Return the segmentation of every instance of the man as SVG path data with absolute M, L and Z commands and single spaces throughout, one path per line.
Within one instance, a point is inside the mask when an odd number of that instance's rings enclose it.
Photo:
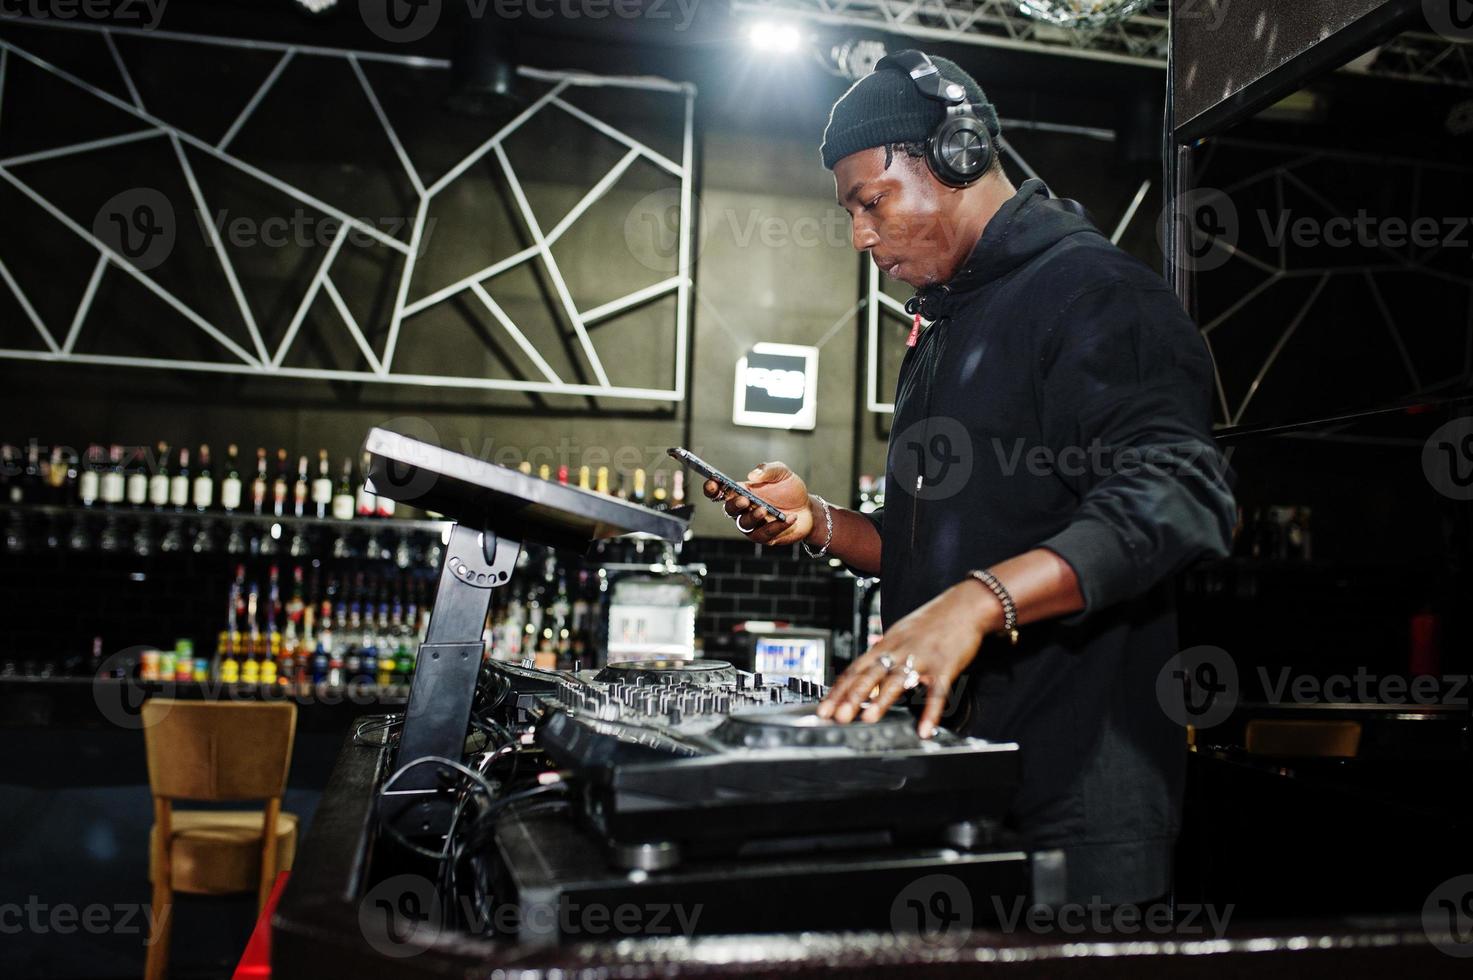
M 995 111 L 975 81 L 950 61 L 904 52 L 885 58 L 834 105 L 821 151 L 852 224 L 853 244 L 888 274 L 918 288 L 909 308 L 929 321 L 902 362 L 887 465 L 887 502 L 882 512 L 864 515 L 829 505 L 781 463 L 766 463 L 751 472 L 749 487 L 791 514 L 786 524 L 767 520 L 733 495 L 725 510 L 754 541 L 778 545 L 796 543 L 881 578 L 884 637 L 839 678 L 818 711 L 841 723 L 876 720 L 912 687 L 927 688 L 918 728 L 927 737 L 939 722 L 969 735 L 1021 744 L 1023 777 L 1009 820 L 1032 846 L 1065 849 L 1069 902 L 1141 903 L 1167 893 L 1186 763 L 1184 733 L 1158 705 L 1155 681 L 1178 644 L 1169 577 L 1198 558 L 1228 553 L 1235 510 L 1224 464 L 1210 437 L 1210 358 L 1196 330 L 1164 282 L 1031 179 L 1014 189 L 993 154 L 985 171 L 962 180 L 933 162 L 927 142 L 965 103 L 993 140 L 1000 132 Z

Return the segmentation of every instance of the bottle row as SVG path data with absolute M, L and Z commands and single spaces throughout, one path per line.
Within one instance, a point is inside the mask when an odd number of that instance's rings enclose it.
M 335 480 L 328 449 L 317 450 L 315 464 L 307 454 L 297 456 L 294 468 L 286 448 L 276 450 L 274 462 L 265 447 L 256 449 L 254 471 L 242 472 L 239 447 L 229 444 L 223 465 L 217 469 L 209 445 L 174 447 L 160 441 L 156 447 L 91 444 L 83 453 L 64 446 L 44 447 L 32 439 L 24 448 L 0 444 L 0 502 L 200 514 L 213 513 L 342 520 L 395 517 L 396 501 L 373 493 L 366 482 L 369 456 L 364 453 L 356 468 L 351 458 L 343 458 Z M 611 473 L 609 466 L 553 467 L 543 464 L 535 470 L 536 475 L 659 509 L 677 508 L 685 503 L 685 473 L 638 469 Z M 518 469 L 529 475 L 535 473 L 531 462 L 523 462 Z
M 300 521 L 274 518 L 223 520 L 209 514 L 98 511 L 1 505 L 0 544 L 9 555 L 63 551 L 134 555 L 141 558 L 160 553 L 224 554 L 232 557 L 265 556 L 356 558 L 391 561 L 402 568 L 423 566 L 437 567 L 443 555 L 443 527 L 437 523 Z
M 189 447 L 171 447 L 162 441 L 155 447 L 92 444 L 82 453 L 59 445 L 46 450 L 33 440 L 22 450 L 13 446 L 0 446 L 0 500 L 19 503 L 198 513 L 241 513 L 262 516 L 348 519 L 395 516 L 395 501 L 369 492 L 364 478 L 368 458 L 366 454 L 356 472 L 351 458 L 344 458 L 335 482 L 327 449 L 318 450 L 315 469 L 306 454 L 298 456 L 293 470 L 287 449 L 277 449 L 273 474 L 267 449 L 257 448 L 254 472 L 243 476 L 237 445 L 229 445 L 224 463 L 217 473 L 209 445 L 203 444 L 192 454 Z

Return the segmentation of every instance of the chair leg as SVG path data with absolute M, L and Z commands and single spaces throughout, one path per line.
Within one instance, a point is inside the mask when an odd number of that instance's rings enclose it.
M 173 897 L 172 891 L 167 883 L 155 883 L 152 895 L 150 928 L 146 953 L 145 980 L 164 980 L 167 974 L 172 927 Z
M 258 917 L 264 909 L 275 881 L 278 849 L 276 829 L 281 803 L 279 796 L 267 799 L 263 817 L 263 826 L 260 875 L 258 890 Z

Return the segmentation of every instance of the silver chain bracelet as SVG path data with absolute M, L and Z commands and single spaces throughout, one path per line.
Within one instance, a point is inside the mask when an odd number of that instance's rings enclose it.
M 811 495 L 813 499 L 819 502 L 824 513 L 826 532 L 825 544 L 816 552 L 809 547 L 806 541 L 800 542 L 804 550 L 810 558 L 821 558 L 827 555 L 833 536 L 833 522 L 832 513 L 829 503 L 823 498 L 817 495 Z

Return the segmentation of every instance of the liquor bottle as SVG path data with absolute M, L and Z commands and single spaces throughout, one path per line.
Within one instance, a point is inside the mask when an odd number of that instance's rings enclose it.
M 644 468 L 636 468 L 633 477 L 633 492 L 631 498 L 633 502 L 642 506 L 646 503 L 646 496 L 645 492 L 646 476 Z
M 524 459 L 518 466 L 518 471 L 523 474 L 527 475 L 531 475 L 533 471 L 531 462 Z
M 609 494 L 609 474 L 607 465 L 598 467 L 595 488 L 598 493 Z
M 578 487 L 585 490 L 591 489 L 590 474 L 590 469 L 587 465 L 579 466 L 578 477 Z
M 266 449 L 259 447 L 257 453 L 257 461 L 256 474 L 252 484 L 252 512 L 257 516 L 264 515 L 268 490 L 267 461 Z
M 278 676 L 278 663 L 282 654 L 283 642 L 281 634 L 272 633 L 269 638 L 269 644 L 259 666 L 259 683 L 266 686 L 274 686 Z
M 388 497 L 380 495 L 375 495 L 376 515 L 382 518 L 393 518 L 396 506 L 396 501 Z M 365 454 L 365 461 L 364 474 L 366 483 L 367 477 L 368 458 Z
M 76 470 L 68 453 L 64 453 L 60 447 L 53 448 L 47 482 L 52 502 L 59 504 L 69 503 L 76 478 Z
M 233 513 L 239 510 L 242 501 L 243 483 L 238 467 L 238 446 L 232 443 L 228 445 L 226 472 L 220 487 L 220 501 L 222 509 L 229 513 Z
M 194 507 L 202 513 L 210 509 L 214 501 L 214 483 L 213 474 L 210 463 L 210 452 L 208 444 L 202 444 L 199 451 L 198 470 L 194 478 L 192 495 Z
M 11 504 L 16 504 L 24 502 L 24 492 L 20 480 L 22 472 L 18 462 L 16 448 L 4 443 L 0 448 L 0 498 Z
M 188 465 L 189 461 L 189 452 L 186 446 L 179 449 L 179 467 L 170 479 L 170 505 L 177 510 L 182 510 L 190 503 L 191 483 Z
M 288 482 L 287 469 L 287 451 L 282 447 L 277 454 L 277 471 L 275 479 L 272 485 L 272 502 L 273 514 L 278 517 L 286 516 L 286 504 L 290 490 Z
M 331 511 L 333 496 L 333 486 L 330 474 L 330 464 L 327 449 L 320 449 L 318 460 L 318 474 L 312 485 L 311 498 L 315 506 L 315 516 L 320 519 L 328 517 Z
M 293 628 L 302 621 L 306 605 L 304 591 L 303 570 L 302 566 L 296 566 L 293 571 L 293 582 L 291 598 L 287 602 L 284 610 L 287 626 Z
M 80 502 L 86 507 L 93 507 L 100 497 L 100 485 L 99 462 L 103 451 L 101 446 L 92 443 L 84 456 L 78 479 L 78 494 Z M 18 483 L 13 488 L 13 494 L 19 494 Z M 11 502 L 18 502 L 18 498 L 14 495 Z
M 565 465 L 559 465 L 557 472 L 557 482 L 562 485 L 567 485 L 569 481 L 569 468 Z
M 149 478 L 148 495 L 148 503 L 156 510 L 162 510 L 169 505 L 170 497 L 169 446 L 161 440 L 157 445 L 153 471 Z
M 372 517 L 376 509 L 376 502 L 374 496 L 368 489 L 367 476 L 370 459 L 369 454 L 363 453 L 360 475 L 356 497 L 356 513 L 358 517 Z
M 149 497 L 149 476 L 147 464 L 147 454 L 146 449 L 140 449 L 136 466 L 129 468 L 126 477 L 126 488 L 125 495 L 127 503 L 132 507 L 139 508 L 147 505 Z
M 23 491 L 22 496 L 25 501 L 33 503 L 43 503 L 44 489 L 44 482 L 42 478 L 39 444 L 33 439 L 28 444 L 25 469 L 22 476 Z
M 240 665 L 239 681 L 244 684 L 258 684 L 260 680 L 260 663 L 259 656 L 263 641 L 253 620 L 247 640 L 247 647 L 241 660 Z
M 625 473 L 621 470 L 618 474 L 614 492 L 614 496 L 622 500 L 628 500 L 629 494 L 625 479 Z
M 539 466 L 538 471 L 538 477 L 546 482 L 551 479 L 551 470 L 550 465 L 544 463 Z
M 112 445 L 109 449 L 107 464 L 101 476 L 100 487 L 100 499 L 106 507 L 115 507 L 125 500 L 125 482 L 122 470 L 122 451 L 120 446 Z
M 311 670 L 311 679 L 314 684 L 327 684 L 333 653 L 332 606 L 330 600 L 324 600 L 321 605 L 320 626 L 317 635 L 317 642 L 312 659 Z
M 671 505 L 672 509 L 682 507 L 686 502 L 685 498 L 684 479 L 684 471 L 676 470 L 672 477 L 672 486 Z
M 298 463 L 297 478 L 293 488 L 293 512 L 296 517 L 305 517 L 307 513 L 307 507 L 310 495 L 310 489 L 308 467 L 308 459 L 307 455 L 300 455 Z
M 332 516 L 339 520 L 348 520 L 353 517 L 354 507 L 354 497 L 351 482 L 352 463 L 350 459 L 344 458 L 341 478 L 332 503 Z
M 232 629 L 220 634 L 217 653 L 218 665 L 218 678 L 223 683 L 230 684 L 237 683 L 240 678 L 240 664 L 238 658 L 239 633 Z
M 668 487 L 668 474 L 663 470 L 657 470 L 654 474 L 653 479 L 652 506 L 659 511 L 668 511 L 670 506 Z

